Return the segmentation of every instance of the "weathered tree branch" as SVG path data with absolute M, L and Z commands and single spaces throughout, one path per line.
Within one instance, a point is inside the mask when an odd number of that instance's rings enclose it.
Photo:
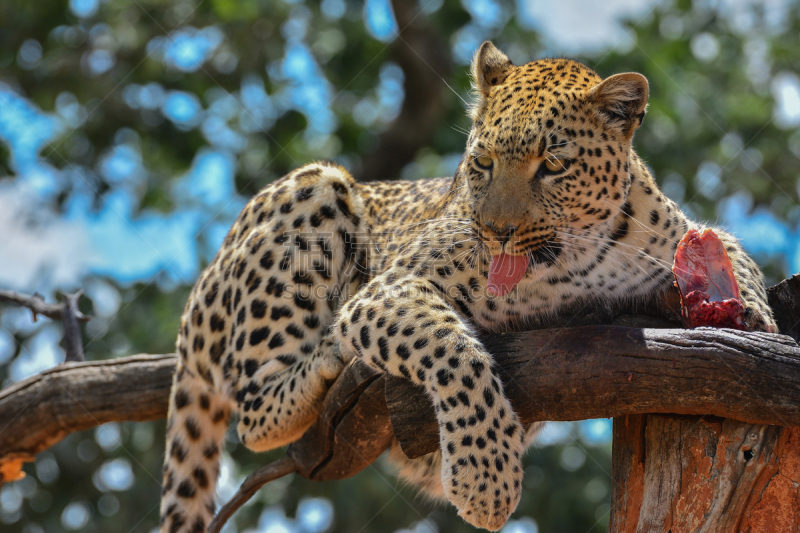
M 571 420 L 613 415 L 667 412 L 690 414 L 712 414 L 753 423 L 800 426 L 800 348 L 786 336 L 725 330 L 665 330 L 626 328 L 617 326 L 592 326 L 485 337 L 485 343 L 493 352 L 506 379 L 506 392 L 522 420 Z M 25 461 L 70 433 L 115 420 L 149 420 L 165 417 L 174 359 L 172 355 L 138 356 L 94 363 L 68 363 L 0 391 L 0 418 L 6 425 L 0 433 L 0 463 Z M 397 436 L 407 454 L 413 457 L 435 450 L 439 440 L 431 403 L 423 392 L 393 380 L 386 388 L 389 410 L 383 400 L 384 380 L 361 364 L 353 364 L 342 374 L 327 397 L 321 418 L 302 439 L 290 447 L 289 454 L 300 466 L 300 474 L 313 479 L 335 479 L 352 475 L 368 465 L 388 446 L 392 436 L 389 413 Z
M 774 286 L 767 289 L 769 304 L 773 311 L 780 332 L 791 337 L 800 343 L 800 274 L 795 274 L 790 278 L 785 280 Z
M 78 303 L 83 291 L 79 291 L 74 294 L 64 295 L 64 300 L 62 304 L 62 312 L 63 340 L 65 351 L 65 361 L 70 362 L 83 361 L 84 357 L 83 344 L 81 330 L 78 317 L 80 314 L 78 307 Z
M 26 307 L 32 311 L 34 321 L 38 320 L 37 315 L 43 315 L 55 320 L 61 319 L 64 333 L 63 339 L 67 362 L 76 361 L 83 361 L 84 357 L 82 337 L 80 323 L 92 319 L 79 312 L 78 302 L 84 291 L 80 291 L 72 294 L 65 294 L 62 304 L 47 304 L 39 294 L 31 295 L 22 294 L 12 291 L 0 290 L 0 300 L 14 304 Z
M 373 462 L 390 445 L 393 434 L 384 400 L 384 380 L 381 376 L 359 362 L 353 361 L 329 391 L 318 419 L 300 440 L 290 446 L 285 457 L 262 467 L 247 477 L 230 501 L 222 507 L 209 526 L 208 533 L 218 533 L 228 519 L 266 483 L 295 471 L 308 479 L 320 480 L 339 479 L 352 476 Z
M 166 416 L 169 392 L 175 365 L 175 355 L 140 355 L 98 362 L 65 363 L 8 387 L 0 392 L 0 482 L 17 479 L 23 462 L 31 461 L 36 454 L 55 444 L 71 433 L 84 430 L 112 421 L 138 421 L 159 419 Z
M 63 320 L 64 304 L 47 304 L 39 294 L 29 295 L 7 290 L 0 289 L 0 302 L 6 302 L 25 307 L 31 310 L 33 314 L 34 322 L 39 314 L 55 320 Z M 76 310 L 75 315 L 78 321 L 83 322 L 91 320 L 91 318 Z M 80 291 L 73 296 L 79 297 L 81 293 Z
M 497 361 L 508 398 L 524 423 L 551 420 L 577 420 L 647 413 L 708 414 L 752 423 L 800 426 L 800 347 L 788 336 L 703 328 L 692 330 L 668 329 L 645 329 L 599 326 L 546 330 L 486 337 L 485 345 Z M 404 380 L 388 379 L 386 391 L 393 427 L 406 455 L 416 457 L 438 449 L 439 433 L 432 406 L 425 392 Z
M 262 467 L 248 475 L 231 500 L 221 507 L 214 517 L 207 530 L 208 533 L 219 533 L 233 514 L 257 492 L 263 485 L 297 471 L 297 466 L 290 457 L 285 456 L 280 459 Z

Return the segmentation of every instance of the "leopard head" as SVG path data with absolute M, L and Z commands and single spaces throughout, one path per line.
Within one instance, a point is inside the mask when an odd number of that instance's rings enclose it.
M 492 256 L 503 253 L 513 256 L 528 255 L 533 263 L 553 261 L 559 252 L 558 233 L 586 231 L 611 222 L 624 207 L 630 186 L 629 163 L 633 135 L 644 117 L 648 95 L 648 81 L 638 73 L 619 74 L 603 79 L 585 65 L 569 59 L 543 59 L 517 67 L 490 42 L 485 42 L 476 53 L 472 67 L 477 100 L 472 110 L 473 121 L 466 152 L 459 169 L 469 188 L 472 227 L 487 246 Z

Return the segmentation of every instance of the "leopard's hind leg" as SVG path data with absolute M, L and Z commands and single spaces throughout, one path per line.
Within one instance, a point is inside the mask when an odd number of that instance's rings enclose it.
M 229 412 L 238 415 L 237 431 L 242 442 L 253 451 L 265 451 L 297 440 L 315 419 L 331 381 L 341 372 L 344 364 L 335 343 L 327 337 L 337 306 L 356 288 L 365 275 L 366 233 L 362 221 L 363 203 L 354 188 L 352 178 L 340 166 L 316 163 L 299 169 L 264 190 L 247 205 L 229 233 L 222 248 L 193 291 L 184 315 L 178 341 L 179 369 L 172 388 L 167 451 L 161 509 L 163 533 L 203 532 L 212 518 L 219 449 L 224 438 Z
M 298 169 L 270 193 L 261 211 L 270 215 L 251 229 L 246 241 L 264 242 L 256 254 L 251 253 L 251 247 L 243 246 L 239 261 L 247 264 L 232 273 L 248 280 L 242 295 L 234 291 L 231 304 L 237 332 L 232 335 L 232 362 L 225 361 L 231 375 L 231 393 L 236 402 L 238 417 L 237 431 L 243 444 L 255 451 L 263 451 L 284 445 L 298 439 L 316 418 L 330 384 L 342 370 L 344 363 L 334 342 L 327 337 L 338 305 L 354 293 L 364 274 L 366 232 L 362 226 L 363 204 L 349 175 L 341 167 L 317 164 Z

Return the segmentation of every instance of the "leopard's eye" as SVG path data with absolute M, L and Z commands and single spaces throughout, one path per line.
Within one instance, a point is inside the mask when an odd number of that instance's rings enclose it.
M 493 166 L 493 160 L 489 157 L 483 156 L 475 157 L 475 161 L 478 167 L 486 170 L 490 170 Z
M 571 160 L 567 159 L 561 159 L 552 157 L 545 160 L 542 166 L 545 173 L 559 173 L 569 168 Z
M 551 159 L 545 160 L 545 165 L 548 171 L 552 172 L 556 172 L 560 171 L 563 167 L 561 161 L 552 157 Z

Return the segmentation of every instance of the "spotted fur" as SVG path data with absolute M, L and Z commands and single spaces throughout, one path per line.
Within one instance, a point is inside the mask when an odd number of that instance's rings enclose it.
M 428 389 L 441 427 L 441 451 L 416 460 L 408 460 L 395 445 L 391 457 L 400 463 L 400 473 L 431 495 L 448 498 L 467 522 L 490 530 L 500 529 L 519 502 L 522 476 L 521 456 L 539 427 L 523 428 L 503 393 L 503 385 L 476 333 L 524 328 L 553 313 L 576 309 L 589 300 L 644 299 L 668 288 L 672 282 L 671 266 L 678 239 L 696 225 L 660 192 L 647 167 L 631 148 L 631 141 L 644 116 L 648 94 L 647 80 L 639 74 L 622 74 L 603 79 L 581 63 L 565 59 L 541 60 L 517 68 L 490 43 L 483 43 L 472 66 L 477 96 L 466 152 L 453 178 L 402 182 L 356 183 L 342 167 L 327 163 L 310 164 L 269 185 L 246 205 L 214 260 L 196 284 L 183 314 L 177 346 L 180 355 L 171 395 L 161 514 L 163 532 L 203 531 L 213 515 L 218 462 L 230 413 L 236 413 L 239 438 L 250 450 L 263 451 L 294 441 L 313 423 L 329 385 L 351 358 L 357 357 L 378 370 L 408 379 Z M 749 329 L 774 330 L 760 272 L 731 236 L 717 229 L 729 252 L 747 309 Z M 486 292 L 490 257 L 502 253 L 530 256 L 530 265 L 521 282 L 508 295 L 494 296 Z

